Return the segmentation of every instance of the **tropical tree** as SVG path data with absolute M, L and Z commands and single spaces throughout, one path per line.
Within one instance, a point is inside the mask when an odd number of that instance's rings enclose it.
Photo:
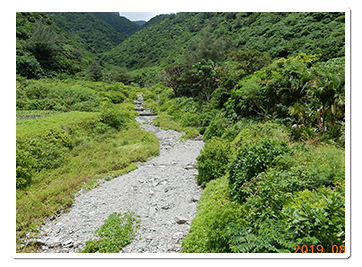
M 345 99 L 344 96 L 345 81 L 345 77 L 340 75 L 327 74 L 323 77 L 318 77 L 310 93 L 311 97 L 319 104 L 318 113 L 320 117 L 322 124 L 322 131 L 324 136 L 326 129 L 326 124 L 327 114 L 330 114 L 331 118 L 331 123 L 334 124 L 337 115 L 341 116 L 344 110 Z
M 259 51 L 247 49 L 240 52 L 238 51 L 232 51 L 228 52 L 228 57 L 238 62 L 238 68 L 242 69 L 245 73 L 247 75 L 251 74 L 260 69 L 266 66 L 270 63 L 271 60 L 269 56 Z
M 211 60 L 207 60 L 202 59 L 201 61 L 193 65 L 190 71 L 192 76 L 195 80 L 192 90 L 196 91 L 197 95 L 202 97 L 208 102 L 210 102 L 211 95 L 215 90 L 215 89 L 219 87 L 218 80 L 219 72 L 220 72 L 215 63 Z
M 224 36 L 221 38 L 215 38 L 212 34 L 213 30 L 210 26 L 203 29 L 200 34 L 200 38 L 197 40 L 192 40 L 188 46 L 185 50 L 185 58 L 187 63 L 191 65 L 201 61 L 202 59 L 206 60 L 212 60 L 213 62 L 217 62 L 224 58 L 226 52 L 231 42 L 228 37 Z
M 271 73 L 267 83 L 267 89 L 274 91 L 278 95 L 280 102 L 288 108 L 289 113 L 295 120 L 297 126 L 297 130 L 299 130 L 299 124 L 303 122 L 303 118 L 306 113 L 308 108 L 307 93 L 310 87 L 312 86 L 315 76 L 308 67 L 314 62 L 318 60 L 318 56 L 313 55 L 309 56 L 302 54 L 296 57 L 291 57 L 287 59 L 282 58 L 274 62 L 271 66 L 265 71 Z
M 296 130 L 299 131 L 299 125 L 306 113 L 306 106 L 299 102 L 295 102 L 293 105 L 294 106 L 289 107 L 289 114 L 294 117 L 295 117 L 296 123 Z
M 329 115 L 331 124 L 334 125 L 335 121 L 344 118 L 345 102 L 345 65 L 344 57 L 340 57 L 320 64 L 312 69 L 316 76 L 313 82 L 311 90 L 309 91 L 309 95 L 312 105 L 317 111 L 318 121 L 320 121 L 321 131 L 325 134 L 327 118 Z
M 103 76 L 103 69 L 100 62 L 96 59 L 92 61 L 88 69 L 87 70 L 87 76 L 91 79 L 95 81 L 100 81 Z
M 164 83 L 168 86 L 172 88 L 174 93 L 175 97 L 178 97 L 179 95 L 179 89 L 182 83 L 182 74 L 184 70 L 182 66 L 180 65 L 176 65 L 164 69 L 159 75 L 159 76 Z

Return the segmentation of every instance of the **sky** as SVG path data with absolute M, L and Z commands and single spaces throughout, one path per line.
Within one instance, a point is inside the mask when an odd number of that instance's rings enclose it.
M 147 21 L 153 17 L 160 14 L 164 14 L 175 13 L 173 12 L 120 12 L 120 16 L 123 16 L 127 18 L 132 21 L 137 21 L 142 20 Z

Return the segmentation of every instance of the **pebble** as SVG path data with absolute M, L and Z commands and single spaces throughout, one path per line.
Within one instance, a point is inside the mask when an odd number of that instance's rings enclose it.
M 186 222 L 187 220 L 183 218 L 175 217 L 175 219 L 176 223 L 181 224 L 187 223 Z

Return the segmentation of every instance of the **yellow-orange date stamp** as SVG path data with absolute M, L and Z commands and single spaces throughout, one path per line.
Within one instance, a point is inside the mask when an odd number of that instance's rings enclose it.
M 312 245 L 308 247 L 307 245 L 303 245 L 301 246 L 297 244 L 293 247 L 297 250 L 294 253 L 316 253 L 323 253 L 323 246 L 321 245 L 320 244 L 315 247 L 316 246 Z M 341 245 L 338 247 L 337 245 L 333 245 L 331 249 L 331 251 L 325 251 L 325 253 L 345 253 L 345 245 Z

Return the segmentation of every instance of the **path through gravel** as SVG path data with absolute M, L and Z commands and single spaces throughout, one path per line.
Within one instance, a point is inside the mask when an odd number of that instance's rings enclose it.
M 160 154 L 152 160 L 138 164 L 138 169 L 109 181 L 102 181 L 99 187 L 79 195 L 76 199 L 70 211 L 48 222 L 41 227 L 41 231 L 38 237 L 38 243 L 42 248 L 42 252 L 70 253 L 82 250 L 86 241 L 92 238 L 95 230 L 101 226 L 111 213 L 118 212 L 134 211 L 136 215 L 140 215 L 141 225 L 132 243 L 123 248 L 122 253 L 136 253 L 145 252 L 156 253 L 179 252 L 181 248 L 181 242 L 183 238 L 189 231 L 191 221 L 195 215 L 198 200 L 201 194 L 201 188 L 196 184 L 195 175 L 197 174 L 196 159 L 203 147 L 203 141 L 197 140 L 179 141 L 181 134 L 171 130 L 165 131 L 151 124 L 154 116 L 140 116 L 135 119 L 140 123 L 142 129 L 153 132 L 160 140 Z M 143 111 L 142 105 L 142 97 L 136 103 L 141 115 L 145 115 L 148 111 Z

